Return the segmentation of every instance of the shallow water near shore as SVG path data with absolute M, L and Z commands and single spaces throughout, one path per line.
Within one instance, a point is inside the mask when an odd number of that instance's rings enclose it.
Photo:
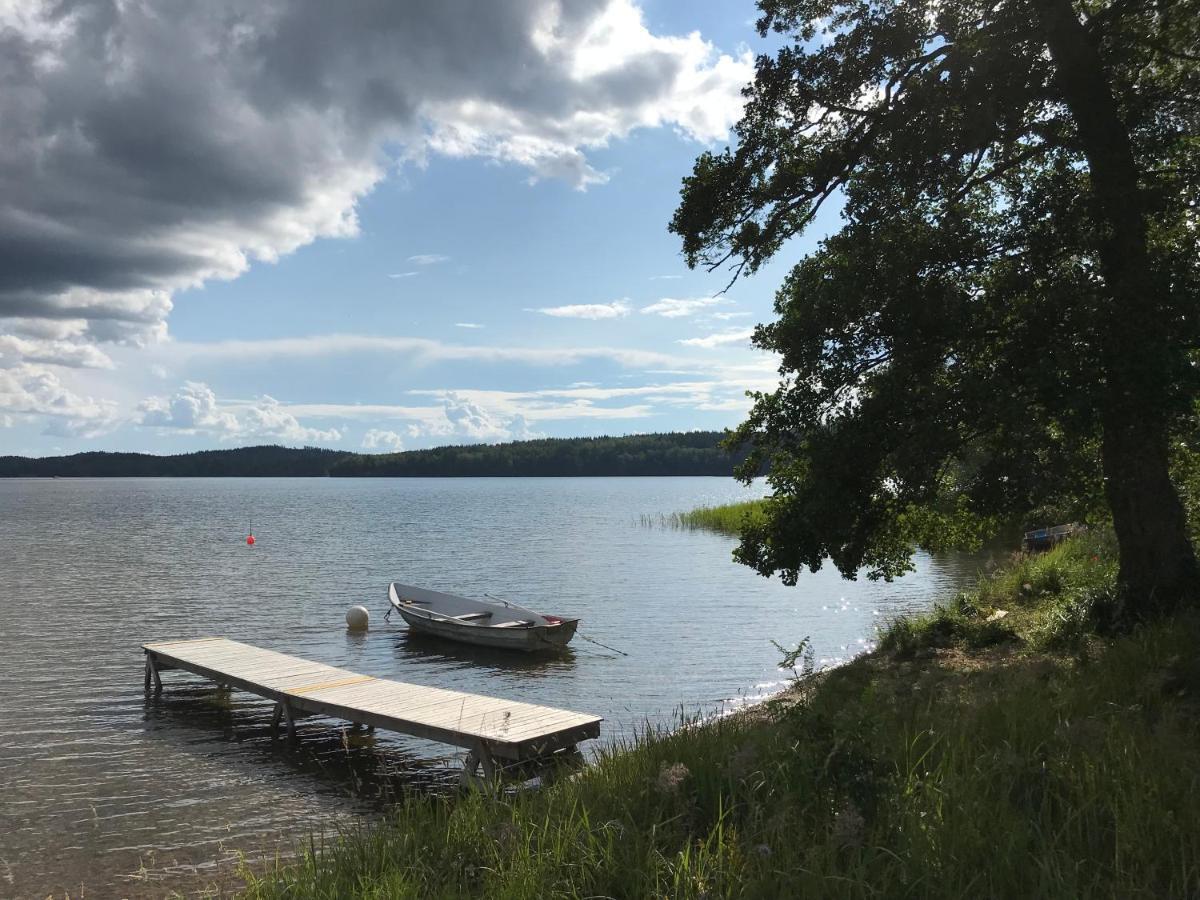
M 641 519 L 761 494 L 725 478 L 599 478 L 591 479 L 288 479 L 0 480 L 0 896 L 158 896 L 231 880 L 239 853 L 251 861 L 287 852 L 316 829 L 375 815 L 398 793 L 452 783 L 459 754 L 441 746 L 381 733 L 369 736 L 323 718 L 304 720 L 297 746 L 270 740 L 270 704 L 183 673 L 166 673 L 164 695 L 149 701 L 142 695 L 142 641 L 221 635 L 377 676 L 586 711 L 606 717 L 599 745 L 693 714 L 719 711 L 778 690 L 786 680 L 773 640 L 788 647 L 809 635 L 818 665 L 843 660 L 868 646 L 878 622 L 928 605 L 973 578 L 981 565 L 975 556 L 918 557 L 916 572 L 892 584 L 842 581 L 832 568 L 803 578 L 793 589 L 730 562 L 733 539 L 704 532 L 644 526 Z M 517 656 L 408 637 L 402 624 L 382 621 L 390 579 L 481 597 L 487 593 L 583 621 L 571 651 L 557 658 Z M 360 602 L 372 611 L 371 631 L 353 636 L 343 626 L 346 608 Z M 626 652 L 625 657 L 582 639 L 583 635 Z M 258 543 L 243 543 L 252 520 Z

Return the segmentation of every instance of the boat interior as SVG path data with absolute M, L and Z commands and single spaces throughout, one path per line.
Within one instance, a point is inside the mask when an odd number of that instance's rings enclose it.
M 452 620 L 461 624 L 508 628 L 555 625 L 562 620 L 547 617 L 532 610 L 503 601 L 481 601 L 404 584 L 392 583 L 390 592 L 409 612 L 428 613 L 430 618 Z

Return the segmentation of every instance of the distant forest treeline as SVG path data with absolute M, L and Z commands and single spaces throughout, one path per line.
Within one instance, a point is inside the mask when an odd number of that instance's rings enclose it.
M 720 432 L 690 432 L 591 438 L 544 439 L 503 444 L 454 446 L 384 455 L 355 455 L 340 460 L 331 471 L 332 475 L 359 476 L 601 476 L 624 475 L 730 475 L 734 466 L 734 458 L 718 446 L 724 435 Z
M 256 477 L 260 476 L 413 477 L 688 475 L 730 475 L 740 456 L 732 456 L 718 446 L 724 433 L 706 431 L 613 437 L 546 439 L 491 445 L 462 445 L 379 455 L 354 453 L 310 447 L 301 449 L 267 446 L 205 451 L 168 456 L 134 453 L 91 452 L 48 458 L 0 457 L 0 477 Z
M 31 458 L 12 456 L 0 457 L 0 477 L 22 476 L 27 477 L 129 477 L 316 476 L 327 476 L 333 465 L 347 456 L 346 452 L 309 447 L 296 449 L 274 446 L 256 446 L 243 448 L 204 451 L 165 456 L 137 453 L 89 452 L 59 457 Z

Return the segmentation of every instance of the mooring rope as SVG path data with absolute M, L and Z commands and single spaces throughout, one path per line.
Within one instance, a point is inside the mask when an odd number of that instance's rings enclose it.
M 592 639 L 581 633 L 576 632 L 581 639 L 610 650 L 624 656 L 629 656 L 630 654 L 611 646 Z M 508 601 L 486 592 L 483 595 L 495 601 L 501 602 L 507 606 L 513 606 Z M 546 643 L 553 643 L 548 641 Z
M 629 656 L 630 654 L 613 647 L 590 638 L 580 633 L 579 637 L 584 640 L 625 656 Z

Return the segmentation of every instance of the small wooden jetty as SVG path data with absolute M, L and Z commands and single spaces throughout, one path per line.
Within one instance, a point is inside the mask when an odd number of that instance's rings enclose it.
M 280 720 L 286 721 L 289 736 L 295 738 L 295 720 L 301 716 L 320 714 L 469 749 L 463 781 L 475 780 L 478 767 L 489 780 L 497 775 L 496 758 L 522 762 L 574 747 L 578 742 L 598 736 L 601 718 L 592 715 L 450 690 L 415 685 L 364 675 L 219 637 L 145 643 L 145 690 L 162 691 L 161 671 L 180 668 L 276 702 L 273 725 L 277 733 Z

